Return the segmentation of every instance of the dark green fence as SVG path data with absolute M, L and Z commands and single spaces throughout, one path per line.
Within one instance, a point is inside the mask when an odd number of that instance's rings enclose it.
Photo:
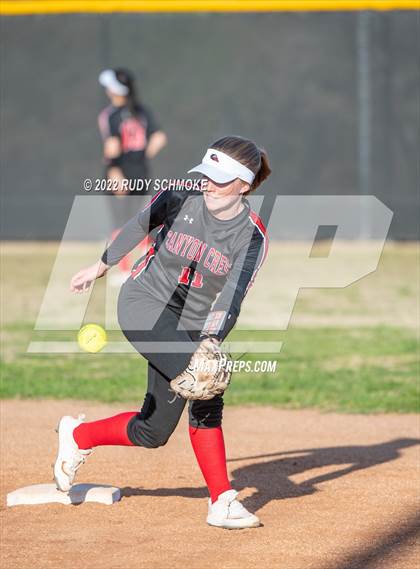
M 82 194 L 82 179 L 102 176 L 100 142 L 95 118 L 105 101 L 96 79 L 101 68 L 124 65 L 136 73 L 142 99 L 154 109 L 169 137 L 169 145 L 153 163 L 154 177 L 180 177 L 199 159 L 210 141 L 229 132 L 253 138 L 270 152 L 273 174 L 263 191 L 267 194 L 266 211 L 270 209 L 269 200 L 278 194 L 374 194 L 395 212 L 389 236 L 396 239 L 418 239 L 419 135 L 419 12 L 368 13 L 150 14 L 26 16 L 2 18 L 1 83 L 2 94 L 1 139 L 2 229 L 5 239 L 60 239 L 75 195 Z M 273 236 L 281 236 L 281 228 L 272 228 Z

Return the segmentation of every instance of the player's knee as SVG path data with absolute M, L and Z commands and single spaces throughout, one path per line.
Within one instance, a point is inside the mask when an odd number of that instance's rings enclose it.
M 195 400 L 190 403 L 189 408 L 189 425 L 195 428 L 213 428 L 218 427 L 222 424 L 223 406 L 224 404 L 222 396 L 217 396 L 209 400 Z
M 140 414 L 139 414 L 131 420 L 128 426 L 127 431 L 128 436 L 133 445 L 148 448 L 157 448 L 165 445 L 168 441 L 173 431 L 174 430 L 167 427 L 157 427 L 144 420 Z
M 172 433 L 169 433 L 165 431 L 151 431 L 146 434 L 145 439 L 145 444 L 143 445 L 147 448 L 158 448 L 166 445 Z

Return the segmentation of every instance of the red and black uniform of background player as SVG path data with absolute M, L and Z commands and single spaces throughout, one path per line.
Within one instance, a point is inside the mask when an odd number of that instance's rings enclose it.
M 242 302 L 267 254 L 268 241 L 263 223 L 251 209 L 247 200 L 243 198 L 244 209 L 233 219 L 221 220 L 213 216 L 207 208 L 201 191 L 160 191 L 150 203 L 123 227 L 120 234 L 104 253 L 102 259 L 107 265 L 114 265 L 153 229 L 157 230 L 155 241 L 147 253 L 134 266 L 130 277 L 121 289 L 118 305 L 119 323 L 125 335 L 138 352 L 148 360 L 148 388 L 143 407 L 139 413 L 133 415 L 126 430 L 132 444 L 151 448 L 165 444 L 178 422 L 186 402 L 183 398 L 174 398 L 168 383 L 185 369 L 201 338 L 208 334 L 224 340 L 236 322 Z M 189 403 L 189 421 L 192 428 L 206 429 L 221 426 L 223 399 L 218 396 L 208 401 L 194 401 Z M 174 343 L 182 347 L 173 349 Z
M 115 166 L 120 167 L 126 179 L 132 180 L 148 178 L 149 174 L 148 167 L 148 161 L 145 154 L 148 142 L 152 134 L 161 130 L 160 126 L 151 110 L 144 105 L 136 104 L 136 110 L 134 114 L 128 105 L 118 107 L 111 104 L 102 110 L 98 117 L 99 130 L 104 141 L 110 137 L 116 137 L 120 140 L 121 148 L 121 152 L 120 156 L 112 160 L 106 162 L 106 172 L 110 166 Z M 132 194 L 136 192 L 129 192 Z

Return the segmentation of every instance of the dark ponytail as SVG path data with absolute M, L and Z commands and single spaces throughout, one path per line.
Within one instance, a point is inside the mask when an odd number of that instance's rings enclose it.
M 269 163 L 268 156 L 267 152 L 263 149 L 259 147 L 261 162 L 260 169 L 256 172 L 254 180 L 251 187 L 251 191 L 255 190 L 266 178 L 268 178 L 271 173 L 271 169 Z
M 131 114 L 135 117 L 142 111 L 142 105 L 138 98 L 136 93 L 134 76 L 127 69 L 119 68 L 114 70 L 117 80 L 128 88 L 129 91 L 127 95 L 127 107 Z
M 226 136 L 213 143 L 210 147 L 220 151 L 237 160 L 251 170 L 256 175 L 248 193 L 257 189 L 260 185 L 271 173 L 267 152 L 263 149 L 258 147 L 251 141 L 241 137 L 235 136 Z

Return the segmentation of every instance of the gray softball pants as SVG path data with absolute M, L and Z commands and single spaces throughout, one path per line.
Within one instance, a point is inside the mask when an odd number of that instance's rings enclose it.
M 139 284 L 130 277 L 122 287 L 118 301 L 118 320 L 124 335 L 137 351 L 148 360 L 148 381 L 147 390 L 142 408 L 128 425 L 128 437 L 134 445 L 150 448 L 156 448 L 165 444 L 177 426 L 186 402 L 171 390 L 169 383 L 187 367 L 191 357 L 198 345 L 200 332 L 187 330 L 179 325 L 179 317 L 173 310 L 144 291 Z M 196 428 L 213 428 L 222 425 L 223 397 L 217 395 L 214 399 L 190 401 L 188 406 L 189 424 Z M 165 351 L 165 342 L 182 342 L 182 351 Z M 163 344 L 158 352 L 150 351 L 150 345 Z M 148 323 L 156 321 L 151 329 Z

